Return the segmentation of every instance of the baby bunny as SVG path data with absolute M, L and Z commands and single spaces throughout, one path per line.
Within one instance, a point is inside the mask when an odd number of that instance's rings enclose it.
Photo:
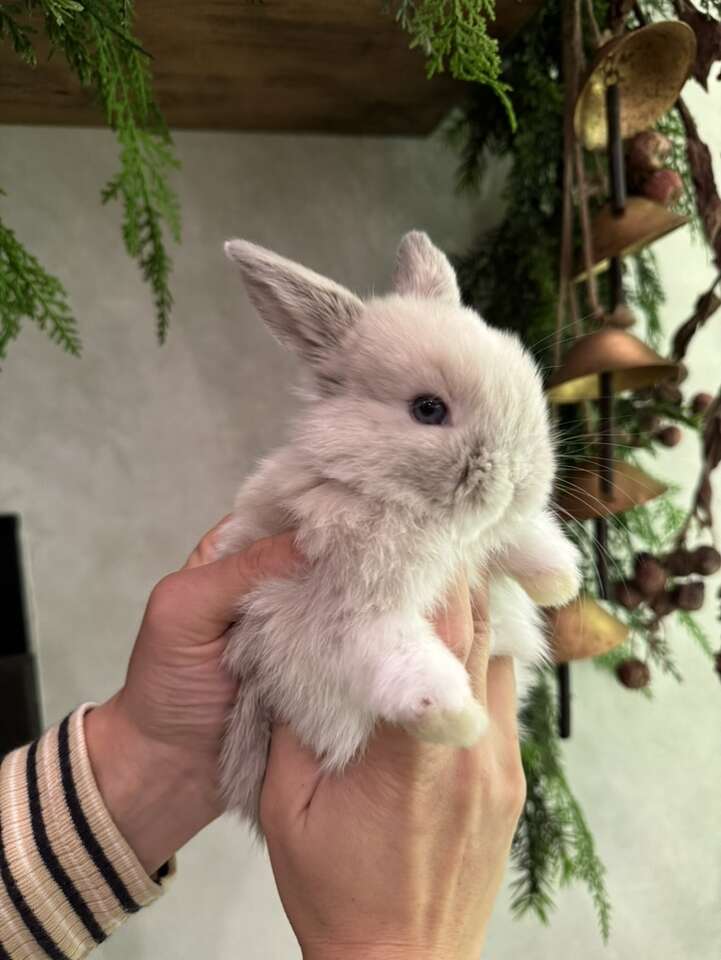
M 227 645 L 226 666 L 241 682 L 239 697 L 229 721 L 222 754 L 221 784 L 226 804 L 256 824 L 272 719 L 290 724 L 330 771 L 338 771 L 361 752 L 378 720 L 402 725 L 419 738 L 458 747 L 469 747 L 484 733 L 488 717 L 473 695 L 465 668 L 436 636 L 430 622 L 455 577 L 465 575 L 473 588 L 489 570 L 491 654 L 510 654 L 526 665 L 543 659 L 546 646 L 534 604 L 559 605 L 571 599 L 580 587 L 576 552 L 547 508 L 555 466 L 541 379 L 533 361 L 515 336 L 487 326 L 475 312 L 462 305 L 452 265 L 423 232 L 410 232 L 400 242 L 391 294 L 364 301 L 336 283 L 252 243 L 236 239 L 225 244 L 226 254 L 239 265 L 251 301 L 274 335 L 301 358 L 310 379 L 290 442 L 271 455 L 241 487 L 232 516 L 222 531 L 221 554 L 239 550 L 256 540 L 292 528 L 309 566 L 294 579 L 264 582 L 243 603 Z

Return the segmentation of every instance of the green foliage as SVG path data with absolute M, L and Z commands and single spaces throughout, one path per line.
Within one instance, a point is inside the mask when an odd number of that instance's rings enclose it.
M 657 122 L 656 127 L 659 131 L 669 138 L 671 145 L 671 150 L 664 162 L 666 166 L 676 171 L 682 179 L 684 189 L 681 198 L 675 207 L 676 211 L 690 218 L 694 236 L 702 236 L 702 230 L 696 205 L 692 177 L 687 158 L 685 134 L 683 122 L 677 109 L 672 109 Z
M 661 283 L 656 255 L 651 247 L 646 247 L 630 258 L 632 267 L 631 274 L 631 283 L 627 284 L 627 293 L 629 301 L 646 320 L 646 339 L 654 349 L 660 350 L 662 337 L 660 310 L 666 300 Z
M 45 271 L 35 257 L 30 254 L 17 239 L 13 231 L 0 221 L 0 358 L 5 357 L 8 343 L 18 336 L 23 319 L 28 318 L 34 322 L 67 352 L 77 356 L 80 352 L 80 344 L 73 318 L 67 302 L 67 295 L 60 282 Z
M 557 715 L 549 671 L 544 669 L 539 672 L 522 712 L 521 720 L 525 733 L 521 749 L 527 784 L 527 795 L 524 809 L 513 844 L 512 854 L 517 876 L 513 884 L 513 909 L 518 916 L 530 911 L 547 924 L 557 888 L 578 879 L 585 883 L 592 897 L 604 942 L 609 937 L 611 908 L 605 884 L 605 870 L 597 855 L 591 833 L 582 811 L 570 788 L 564 771 L 560 743 L 556 729 Z
M 37 60 L 32 41 L 33 30 L 19 19 L 25 13 L 26 3 L 7 3 L 0 6 L 0 40 L 7 39 L 21 59 L 31 66 L 35 66 Z
M 9 39 L 17 53 L 29 64 L 36 62 L 32 39 L 36 31 L 34 23 L 40 19 L 54 52 L 61 52 L 82 84 L 93 89 L 109 126 L 114 130 L 120 147 L 120 168 L 102 190 L 102 202 L 117 200 L 123 207 L 123 239 L 128 254 L 136 260 L 153 293 L 159 341 L 165 340 L 172 306 L 172 297 L 169 284 L 172 265 L 166 246 L 165 233 L 179 241 L 180 233 L 179 204 L 169 182 L 172 171 L 178 166 L 171 139 L 152 94 L 148 55 L 131 35 L 131 2 L 125 0 L 27 0 L 23 3 L 5 4 L 0 10 L 0 35 Z
M 427 74 L 429 78 L 448 69 L 456 79 L 477 83 L 489 88 L 502 104 L 511 127 L 515 127 L 514 111 L 508 96 L 509 85 L 500 80 L 502 65 L 497 41 L 487 34 L 487 21 L 495 18 L 495 0 L 399 0 L 396 18 L 411 38 L 411 47 L 419 47 L 426 57 Z
M 697 645 L 703 653 L 711 659 L 715 657 L 716 652 L 712 646 L 705 632 L 697 620 L 691 613 L 683 611 L 677 611 L 677 617 L 679 622 L 685 629 L 690 637 Z
M 497 101 L 482 87 L 473 92 L 470 104 L 451 130 L 452 139 L 461 145 L 460 185 L 473 185 L 484 171 L 486 156 L 511 156 L 513 161 L 503 196 L 507 208 L 501 225 L 481 235 L 470 251 L 455 260 L 465 301 L 477 307 L 491 324 L 518 331 L 543 363 L 549 359 L 552 342 L 548 335 L 555 325 L 561 197 L 560 164 L 562 149 L 562 88 L 558 81 L 558 64 L 560 55 L 559 0 L 551 0 L 541 8 L 532 26 L 522 32 L 507 49 L 505 78 L 514 91 L 514 107 L 519 125 L 514 132 L 502 123 L 502 111 Z

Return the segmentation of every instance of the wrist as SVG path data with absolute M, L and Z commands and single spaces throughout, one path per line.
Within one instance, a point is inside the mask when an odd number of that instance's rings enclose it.
M 341 941 L 333 943 L 326 942 L 303 946 L 301 950 L 303 960 L 459 960 L 454 954 L 435 949 L 400 943 L 367 943 Z
M 121 693 L 89 712 L 85 719 L 85 735 L 90 762 L 103 801 L 116 826 L 147 872 L 152 875 L 183 845 L 220 814 L 215 787 L 216 770 L 206 761 L 200 761 L 182 748 L 161 743 L 142 734 L 128 716 L 124 708 Z

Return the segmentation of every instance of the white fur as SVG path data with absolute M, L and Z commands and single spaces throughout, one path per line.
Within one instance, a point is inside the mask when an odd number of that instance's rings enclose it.
M 540 378 L 533 361 L 515 336 L 488 327 L 475 312 L 462 306 L 452 267 L 425 234 L 413 232 L 401 241 L 394 276 L 396 292 L 364 303 L 343 288 L 282 257 L 244 241 L 229 241 L 225 251 L 238 262 L 254 305 L 277 338 L 304 358 L 312 380 L 290 442 L 268 458 L 240 489 L 231 521 L 224 527 L 221 553 L 239 550 L 257 539 L 292 528 L 310 564 L 297 579 L 265 582 L 243 601 L 227 648 L 226 665 L 241 681 L 239 700 L 230 719 L 222 757 L 222 787 L 227 804 L 258 825 L 258 805 L 272 719 L 289 723 L 331 771 L 340 769 L 361 752 L 378 719 L 403 725 L 421 738 L 460 747 L 472 745 L 487 727 L 485 712 L 473 696 L 466 670 L 433 632 L 431 619 L 459 571 L 477 585 L 483 570 L 491 570 L 490 619 L 492 654 L 509 654 L 525 665 L 545 656 L 545 640 L 530 595 L 547 605 L 567 602 L 578 590 L 577 555 L 547 507 L 555 465 Z M 420 425 L 410 414 L 411 401 L 422 394 L 441 397 L 450 409 L 450 422 L 439 426 Z

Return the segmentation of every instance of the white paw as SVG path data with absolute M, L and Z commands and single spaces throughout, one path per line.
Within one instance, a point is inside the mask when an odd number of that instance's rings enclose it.
M 460 711 L 442 710 L 428 706 L 419 719 L 407 725 L 408 731 L 421 740 L 455 747 L 466 748 L 473 746 L 481 738 L 488 728 L 488 716 L 484 707 L 472 697 Z
M 448 650 L 439 644 L 428 650 L 418 673 L 407 677 L 401 701 L 401 714 L 399 718 L 407 729 L 421 740 L 461 747 L 474 745 L 485 731 L 488 722 L 485 709 L 474 699 L 466 669 Z
M 571 601 L 578 594 L 581 584 L 580 572 L 574 567 L 567 567 L 536 574 L 526 577 L 519 577 L 520 584 L 534 602 L 544 607 L 561 606 Z

